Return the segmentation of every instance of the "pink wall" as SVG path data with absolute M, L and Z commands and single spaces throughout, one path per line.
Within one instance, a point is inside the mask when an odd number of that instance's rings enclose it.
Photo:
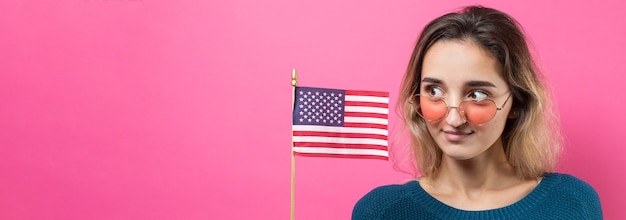
M 571 173 L 589 182 L 600 194 L 606 219 L 626 219 L 623 204 L 626 193 L 624 126 L 626 122 L 624 87 L 626 68 L 626 27 L 623 14 L 626 5 L 618 1 L 389 1 L 258 1 L 248 0 L 226 1 L 94 0 L 34 1 L 2 0 L 0 8 L 0 219 L 287 219 L 289 215 L 290 125 L 290 69 L 298 67 L 301 85 L 390 91 L 394 103 L 398 85 L 417 35 L 427 21 L 460 6 L 479 3 L 509 12 L 523 24 L 531 37 L 554 88 L 567 141 L 561 171 Z M 297 219 L 348 219 L 355 201 L 375 186 L 403 182 L 409 175 L 395 171 L 391 162 L 375 160 L 297 158 Z M 398 126 L 397 118 L 393 114 L 390 119 L 391 127 Z

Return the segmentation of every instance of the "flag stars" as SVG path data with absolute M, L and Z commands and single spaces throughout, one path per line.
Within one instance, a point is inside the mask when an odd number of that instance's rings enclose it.
M 344 111 L 343 107 L 345 94 L 334 90 L 314 90 L 316 89 L 308 90 L 304 89 L 297 92 L 296 103 L 297 110 L 293 113 L 297 115 L 296 122 L 314 125 L 323 125 L 336 126 L 342 124 L 343 117 L 342 115 Z

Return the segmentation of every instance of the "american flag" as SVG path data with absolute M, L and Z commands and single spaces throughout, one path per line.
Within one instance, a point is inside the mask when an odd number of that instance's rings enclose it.
M 304 87 L 295 87 L 295 95 L 293 117 L 293 134 L 294 154 L 300 156 L 312 156 L 354 158 L 367 158 L 388 160 L 388 115 L 389 93 L 385 92 L 346 90 Z

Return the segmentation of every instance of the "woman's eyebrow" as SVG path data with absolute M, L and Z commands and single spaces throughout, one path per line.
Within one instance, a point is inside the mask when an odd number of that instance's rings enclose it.
M 495 85 L 489 82 L 485 81 L 470 81 L 465 83 L 467 84 L 465 85 L 472 87 L 492 87 L 497 88 Z M 423 80 L 422 78 L 422 82 L 425 82 L 437 84 L 443 84 L 443 81 L 439 79 L 427 77 L 426 76 Z
M 492 87 L 496 88 L 497 87 L 493 84 L 489 82 L 485 81 L 470 81 L 465 84 L 471 87 Z
M 438 79 L 426 77 L 423 80 L 422 78 L 422 82 L 427 82 L 437 84 L 442 84 L 442 81 Z

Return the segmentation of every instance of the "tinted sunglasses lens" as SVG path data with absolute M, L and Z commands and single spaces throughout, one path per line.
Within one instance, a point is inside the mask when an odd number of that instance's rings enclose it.
M 466 120 L 470 123 L 478 125 L 486 123 L 490 121 L 496 114 L 497 108 L 494 102 L 489 100 L 484 100 L 479 102 L 471 101 L 466 101 L 461 103 L 460 108 L 464 113 Z
M 447 111 L 447 107 L 444 101 L 440 99 L 432 99 L 419 96 L 419 109 L 418 113 L 424 118 L 430 121 L 436 121 L 441 119 L 446 115 Z

